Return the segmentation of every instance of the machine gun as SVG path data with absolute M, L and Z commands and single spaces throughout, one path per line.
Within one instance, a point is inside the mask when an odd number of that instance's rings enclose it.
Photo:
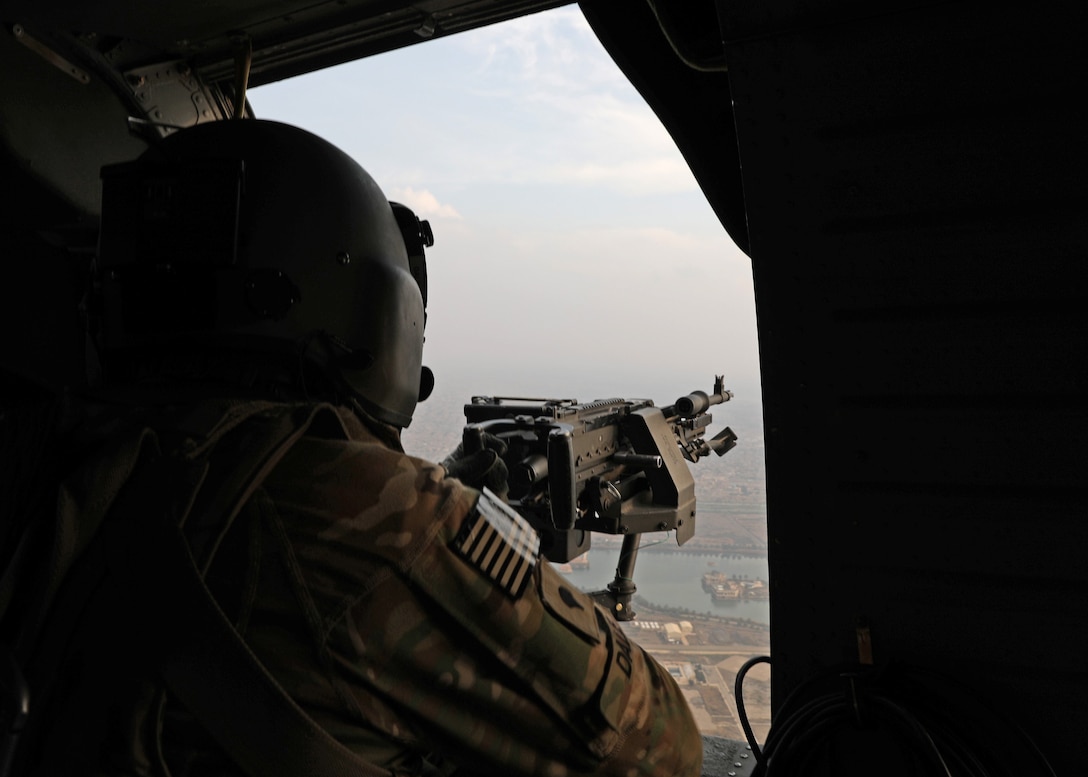
M 466 454 L 483 449 L 486 435 L 498 437 L 507 447 L 502 457 L 509 471 L 509 504 L 540 533 L 542 553 L 552 562 L 566 562 L 590 550 L 592 532 L 624 536 L 615 581 L 592 595 L 607 606 L 619 621 L 634 618 L 629 605 L 635 591 L 633 572 L 642 532 L 675 531 L 678 546 L 693 537 L 696 521 L 694 481 L 688 465 L 713 452 L 720 456 L 734 447 L 738 438 L 729 427 L 708 441 L 704 435 L 712 419 L 708 408 L 732 399 L 732 392 L 723 389 L 723 376 L 716 376 L 712 394 L 694 391 L 663 408 L 646 399 L 601 399 L 582 404 L 573 399 L 532 399 L 474 396 L 464 408 L 466 420 L 462 444 Z

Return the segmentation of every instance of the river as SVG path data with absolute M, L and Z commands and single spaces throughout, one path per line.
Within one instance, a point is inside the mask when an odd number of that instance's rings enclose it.
M 715 602 L 702 587 L 702 577 L 705 573 L 717 571 L 743 579 L 768 581 L 766 557 L 715 556 L 681 551 L 661 552 L 641 551 L 637 558 L 634 578 L 638 596 L 650 603 L 684 608 L 697 612 L 726 617 L 745 618 L 765 624 L 769 623 L 769 600 L 736 600 Z M 611 549 L 591 549 L 588 553 L 590 568 L 577 568 L 564 574 L 583 590 L 601 590 L 614 578 L 619 549 Z

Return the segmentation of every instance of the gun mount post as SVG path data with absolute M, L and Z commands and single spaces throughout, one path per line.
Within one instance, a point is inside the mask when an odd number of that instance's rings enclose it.
M 637 588 L 634 582 L 633 575 L 641 538 L 641 534 L 628 534 L 623 540 L 614 580 L 606 586 L 606 590 L 594 591 L 589 594 L 594 600 L 606 607 L 617 621 L 631 621 L 637 616 L 631 608 L 631 601 Z

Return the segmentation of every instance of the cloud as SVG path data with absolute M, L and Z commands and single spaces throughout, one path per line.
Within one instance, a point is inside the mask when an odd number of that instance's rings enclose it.
M 549 12 L 522 17 L 502 24 L 474 31 L 473 35 L 459 38 L 459 43 L 477 59 L 477 75 L 486 73 L 498 81 L 518 84 L 531 89 L 535 83 L 546 84 L 551 88 L 582 89 L 603 82 L 621 84 L 626 82 L 613 66 L 585 59 L 584 53 L 586 44 L 600 48 L 595 36 L 581 12 L 575 9 L 557 9 Z
M 417 190 L 412 187 L 399 187 L 391 190 L 390 197 L 393 201 L 399 202 L 409 207 L 420 217 L 425 218 L 448 219 L 460 220 L 462 216 L 453 206 L 439 202 L 435 195 L 425 189 Z
M 664 157 L 635 160 L 619 160 L 610 164 L 586 161 L 573 164 L 560 163 L 541 173 L 548 180 L 559 183 L 602 186 L 628 194 L 672 193 L 690 191 L 695 189 L 690 172 L 681 159 Z
M 562 184 L 601 188 L 624 193 L 697 192 L 695 181 L 664 127 L 608 56 L 578 9 L 557 9 L 481 30 L 458 40 L 475 73 L 469 87 L 483 120 L 465 131 L 491 141 L 472 159 L 462 158 L 478 177 L 502 182 Z M 431 147 L 442 147 L 437 138 Z
M 411 187 L 423 194 L 427 188 L 449 190 L 475 184 L 560 185 L 623 196 L 699 191 L 664 127 L 611 60 L 577 8 L 561 8 L 461 34 L 329 70 L 327 78 L 337 83 L 335 99 L 325 89 L 305 87 L 302 79 L 261 87 L 255 101 L 271 115 L 282 115 L 290 105 L 290 121 L 322 124 L 322 134 L 355 158 L 385 187 Z M 443 211 L 437 201 L 419 202 L 412 206 L 437 218 L 470 217 L 471 205 L 462 199 L 459 209 Z
M 603 49 L 577 9 L 571 6 L 409 47 L 305 77 L 260 87 L 260 112 L 312 128 L 359 160 L 389 195 L 435 223 L 436 247 L 428 253 L 430 288 L 427 359 L 442 381 L 473 375 L 473 392 L 504 390 L 496 378 L 480 382 L 476 376 L 547 376 L 565 393 L 569 382 L 587 376 L 658 376 L 666 360 L 670 384 L 692 389 L 716 371 L 747 378 L 759 375 L 751 265 L 726 236 L 669 135 Z
M 723 232 L 684 232 L 664 226 L 647 226 L 639 227 L 591 227 L 512 234 L 507 237 L 493 236 L 492 241 L 511 245 L 511 256 L 521 255 L 540 264 L 546 258 L 550 271 L 595 283 L 646 284 L 647 289 L 662 291 L 654 285 L 670 278 L 682 277 L 712 284 L 725 285 L 749 272 L 748 263 Z

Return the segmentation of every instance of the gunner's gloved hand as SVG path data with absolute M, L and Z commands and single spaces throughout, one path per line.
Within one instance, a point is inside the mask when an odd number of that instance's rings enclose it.
M 500 438 L 485 432 L 480 438 L 479 443 L 484 447 L 466 453 L 464 442 L 460 443 L 452 453 L 440 462 L 445 469 L 448 477 L 459 480 L 467 486 L 480 490 L 486 487 L 505 501 L 508 491 L 508 470 L 501 456 L 507 451 L 507 445 Z

